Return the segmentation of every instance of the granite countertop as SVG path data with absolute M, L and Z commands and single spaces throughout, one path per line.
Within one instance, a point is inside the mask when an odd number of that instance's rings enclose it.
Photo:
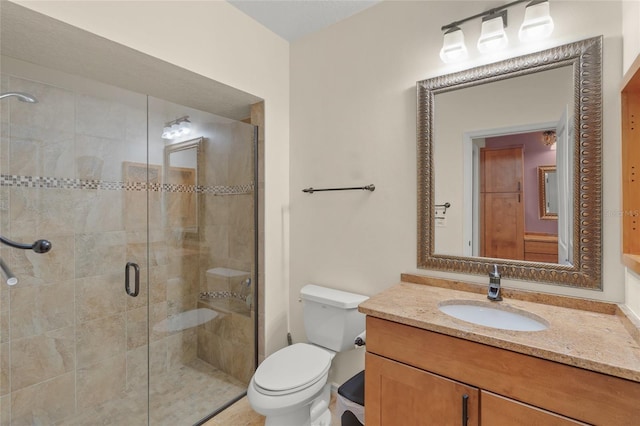
M 478 325 L 457 319 L 441 312 L 437 307 L 440 302 L 453 299 L 487 302 L 486 294 L 480 294 L 476 291 L 460 291 L 454 283 L 442 287 L 442 280 L 434 280 L 435 285 L 429 284 L 429 280 L 419 283 L 402 282 L 370 298 L 359 306 L 359 311 L 367 315 L 496 347 L 610 375 L 634 381 L 640 382 L 640 340 L 636 332 L 638 324 L 626 315 L 623 309 L 614 304 L 603 303 L 601 307 L 591 302 L 580 303 L 584 299 L 575 299 L 580 309 L 569 307 L 572 303 L 565 300 L 559 307 L 556 302 L 549 304 L 509 298 L 512 292 L 504 291 L 504 301 L 490 303 L 526 311 L 544 318 L 550 325 L 546 330 L 531 332 L 502 330 Z M 548 296 L 551 300 L 556 296 Z

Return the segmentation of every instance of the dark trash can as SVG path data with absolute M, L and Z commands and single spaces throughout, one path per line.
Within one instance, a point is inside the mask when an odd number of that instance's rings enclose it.
M 341 426 L 364 426 L 364 371 L 362 371 L 352 377 L 339 387 L 336 402 L 336 413 L 341 422 Z

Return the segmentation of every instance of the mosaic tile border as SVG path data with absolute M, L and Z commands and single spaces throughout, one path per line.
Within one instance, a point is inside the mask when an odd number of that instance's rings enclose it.
M 243 300 L 241 301 L 246 301 L 247 297 L 246 295 L 242 295 L 238 293 L 234 292 L 226 291 L 209 291 L 207 292 L 201 292 L 199 295 L 199 299 L 203 300 L 212 299 L 230 299 L 228 298 Z
M 148 190 L 156 192 L 199 193 L 214 195 L 235 195 L 252 194 L 255 188 L 253 183 L 240 185 L 228 186 L 212 186 L 150 183 L 142 182 L 116 182 L 96 180 L 31 176 L 7 175 L 0 175 L 0 187 L 33 188 L 66 189 L 97 190 L 114 190 L 137 191 L 144 191 Z

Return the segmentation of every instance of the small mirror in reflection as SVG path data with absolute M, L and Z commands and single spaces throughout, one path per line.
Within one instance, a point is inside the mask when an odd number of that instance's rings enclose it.
M 201 138 L 189 141 L 165 146 L 165 183 L 168 189 L 165 195 L 165 202 L 166 216 L 169 226 L 181 228 L 186 231 L 196 231 L 198 224 L 197 188 L 198 182 L 198 154 Z M 181 190 L 171 190 L 172 188 Z
M 539 185 L 538 189 L 539 193 L 539 217 L 543 220 L 558 220 L 558 196 L 559 190 L 558 186 L 559 182 L 557 178 L 556 165 L 538 166 L 538 179 Z

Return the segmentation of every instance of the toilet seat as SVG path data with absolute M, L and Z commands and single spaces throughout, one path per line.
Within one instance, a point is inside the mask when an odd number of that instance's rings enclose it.
M 265 359 L 255 372 L 253 379 L 257 391 L 263 394 L 272 396 L 285 395 L 297 392 L 311 386 L 326 377 L 333 357 L 331 353 L 319 347 L 303 343 L 298 343 L 279 350 Z

